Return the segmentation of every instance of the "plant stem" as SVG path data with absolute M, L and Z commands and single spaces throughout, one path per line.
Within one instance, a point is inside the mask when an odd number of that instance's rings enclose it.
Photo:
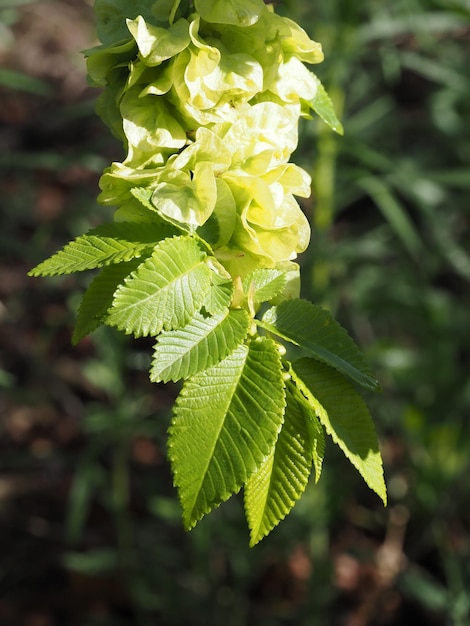
M 136 615 L 136 623 L 140 626 L 145 626 L 146 622 L 136 590 L 137 561 L 133 543 L 133 531 L 129 512 L 130 494 L 129 463 L 129 444 L 125 437 L 120 437 L 116 444 L 113 461 L 112 487 L 118 551 L 120 568 Z

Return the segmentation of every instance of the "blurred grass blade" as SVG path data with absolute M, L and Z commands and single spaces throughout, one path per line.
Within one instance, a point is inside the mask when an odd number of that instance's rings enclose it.
M 415 600 L 417 600 L 430 611 L 444 611 L 448 605 L 450 599 L 446 590 L 438 581 L 434 579 L 426 572 L 419 569 L 408 569 L 402 576 L 400 580 L 400 586 L 404 593 Z
M 98 548 L 85 552 L 69 552 L 64 554 L 63 561 L 66 569 L 84 574 L 90 576 L 97 576 L 101 574 L 115 570 L 119 564 L 119 559 L 117 551 L 111 548 Z
M 424 34 L 428 35 L 434 33 L 441 35 L 446 32 L 451 32 L 462 28 L 468 25 L 464 17 L 460 17 L 454 12 L 432 12 L 427 11 L 393 19 L 389 14 L 371 21 L 359 30 L 358 36 L 361 43 L 386 39 L 393 39 L 400 36 L 412 34 Z
M 73 543 L 79 540 L 83 531 L 88 516 L 90 511 L 91 503 L 94 492 L 102 487 L 105 482 L 105 476 L 98 464 L 98 456 L 102 448 L 101 442 L 94 441 L 85 452 L 84 456 L 76 470 L 69 497 L 69 503 L 65 527 L 65 533 L 67 540 Z
M 346 125 L 346 133 L 356 136 L 368 131 L 371 127 L 384 121 L 385 117 L 393 113 L 394 109 L 394 105 L 393 101 L 388 95 L 384 95 L 373 100 L 364 106 L 353 114 L 349 116 Z
M 418 258 L 423 249 L 423 244 L 415 228 L 407 214 L 406 210 L 392 193 L 385 183 L 375 177 L 365 177 L 356 182 L 372 199 L 404 246 L 407 250 L 414 258 Z
M 451 187 L 465 189 L 470 188 L 470 177 L 469 168 L 456 169 L 443 170 L 430 172 L 428 174 L 429 179 L 437 183 L 441 183 Z
M 48 96 L 52 96 L 52 89 L 46 82 L 39 79 L 17 71 L 4 68 L 0 68 L 0 85 L 15 90 L 27 92 L 35 95 Z
M 400 57 L 402 66 L 410 70 L 432 82 L 439 83 L 459 91 L 465 90 L 466 86 L 466 78 L 449 66 L 439 62 L 434 58 L 427 58 L 421 54 L 409 52 L 402 52 Z

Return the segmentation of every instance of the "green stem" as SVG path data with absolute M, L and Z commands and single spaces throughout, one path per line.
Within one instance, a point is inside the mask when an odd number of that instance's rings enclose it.
M 146 622 L 136 590 L 136 577 L 138 573 L 137 560 L 133 544 L 133 531 L 129 512 L 130 494 L 129 463 L 129 444 L 125 437 L 121 437 L 116 444 L 113 461 L 112 480 L 112 490 L 116 528 L 119 563 L 136 616 L 136 622 L 138 626 L 145 626 Z
M 312 222 L 314 235 L 315 259 L 312 271 L 312 288 L 318 299 L 322 299 L 329 288 L 331 277 L 331 263 L 329 257 L 329 239 L 334 220 L 335 208 L 335 183 L 337 156 L 337 137 L 328 126 L 322 125 L 318 139 L 318 153 L 313 172 L 312 180 L 315 202 Z M 341 118 L 343 107 L 344 95 L 338 84 L 329 87 L 329 94 L 338 117 Z

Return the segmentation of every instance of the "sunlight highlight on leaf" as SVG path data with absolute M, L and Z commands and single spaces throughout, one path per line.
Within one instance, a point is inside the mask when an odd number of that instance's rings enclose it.
M 205 317 L 199 313 L 183 328 L 160 333 L 155 349 L 149 378 L 154 382 L 162 382 L 175 381 L 190 377 L 220 361 L 242 343 L 246 336 L 250 325 L 248 314 L 243 310 L 231 310 L 227 310 L 211 317 Z
M 157 335 L 162 329 L 170 329 L 184 326 L 202 305 L 210 288 L 210 270 L 205 262 L 205 255 L 191 237 L 177 237 L 171 239 L 167 239 L 157 246 L 151 257 L 131 275 L 117 291 L 107 319 L 107 323 L 135 336 Z
M 160 241 L 170 234 L 170 230 L 159 223 L 155 224 L 147 224 L 125 223 L 121 222 L 102 225 L 77 238 L 68 244 L 61 250 L 29 272 L 29 276 L 51 276 L 67 274 L 89 270 L 137 258 L 149 251 Z
M 174 477 L 183 510 L 183 519 L 187 529 L 193 527 L 200 518 L 240 489 L 250 476 L 270 453 L 275 442 L 282 424 L 285 402 L 280 359 L 274 343 L 266 338 L 251 342 L 249 346 L 241 345 L 230 355 L 213 367 L 189 379 L 185 384 L 176 404 L 175 414 L 170 430 L 169 451 Z

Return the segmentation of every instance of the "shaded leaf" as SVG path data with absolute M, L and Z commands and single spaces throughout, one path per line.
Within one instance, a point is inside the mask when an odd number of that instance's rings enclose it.
M 245 508 L 251 534 L 250 546 L 255 545 L 277 525 L 291 510 L 306 488 L 315 456 L 319 474 L 324 452 L 324 439 L 323 432 L 316 416 L 311 410 L 307 411 L 303 402 L 297 398 L 295 387 L 288 385 L 286 389 L 286 406 L 283 425 L 274 448 L 257 471 L 248 480 L 245 491 Z
M 292 381 L 289 381 L 288 386 L 290 390 L 297 402 L 297 408 L 302 411 L 305 417 L 307 426 L 310 432 L 310 438 L 313 443 L 312 452 L 312 456 L 315 475 L 315 484 L 319 481 L 322 471 L 325 452 L 325 440 L 324 429 L 318 418 L 314 408 L 310 405 L 308 401 Z
M 293 299 L 281 303 L 277 307 L 273 307 L 266 312 L 260 325 L 271 332 L 301 347 L 315 358 L 333 367 L 359 384 L 371 390 L 376 390 L 379 386 L 361 352 L 344 328 L 336 321 L 328 311 L 305 300 Z
M 124 279 L 132 273 L 145 259 L 139 258 L 128 262 L 110 266 L 102 269 L 90 284 L 81 301 L 73 334 L 72 342 L 76 344 L 84 337 L 92 332 L 106 321 L 107 312 L 112 303 L 115 291 L 123 283 Z
M 303 358 L 292 364 L 294 379 L 299 389 L 308 400 L 327 432 L 362 476 L 369 487 L 378 494 L 385 504 L 387 499 L 381 458 L 374 426 L 368 409 L 364 401 L 351 384 L 332 368 L 311 359 Z

